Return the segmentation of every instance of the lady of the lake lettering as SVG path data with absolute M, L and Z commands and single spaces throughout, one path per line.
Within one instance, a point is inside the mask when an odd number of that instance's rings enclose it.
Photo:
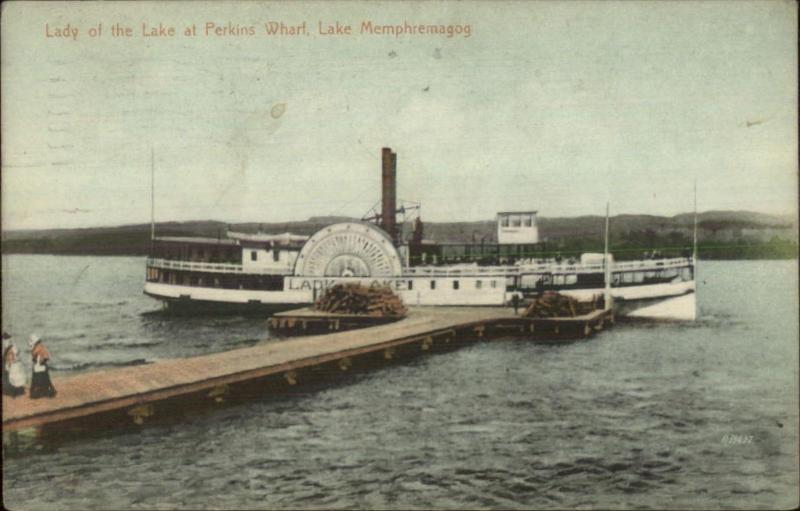
M 142 23 L 142 37 L 173 37 L 176 35 L 176 31 L 175 27 L 171 26 L 166 26 L 162 23 L 158 23 L 158 25 L 149 25 L 146 23 Z
M 472 35 L 472 26 L 468 24 L 439 24 L 411 23 L 407 21 L 400 23 L 382 24 L 367 20 L 355 25 L 336 20 L 326 21 L 319 20 L 311 28 L 307 22 L 267 21 L 263 23 L 264 33 L 268 36 L 310 36 L 337 37 L 359 35 L 368 35 L 398 37 L 413 36 L 435 36 L 451 38 L 456 36 L 468 38 Z M 141 30 L 136 30 L 131 26 L 124 26 L 117 22 L 111 23 L 110 36 L 114 38 L 139 36 L 145 38 L 153 38 L 196 37 L 198 33 L 207 36 L 254 36 L 257 32 L 254 25 L 240 25 L 232 22 L 222 23 L 209 21 L 199 27 L 195 24 L 177 26 L 172 24 L 141 22 L 139 26 Z M 85 33 L 91 38 L 103 38 L 103 27 L 102 22 L 83 29 L 68 23 L 64 25 L 55 25 L 45 24 L 45 37 L 77 41 L 79 34 Z
M 77 40 L 79 32 L 78 28 L 68 23 L 64 26 L 51 26 L 49 23 L 45 25 L 45 38 L 63 38 Z

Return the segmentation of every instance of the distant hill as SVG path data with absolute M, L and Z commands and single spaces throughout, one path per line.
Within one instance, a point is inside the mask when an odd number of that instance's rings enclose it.
M 795 221 L 790 217 L 740 211 L 711 211 L 698 214 L 698 238 L 700 258 L 718 259 L 796 258 L 797 254 L 798 233 Z M 612 250 L 619 259 L 639 257 L 643 252 L 655 249 L 667 255 L 679 255 L 692 247 L 694 213 L 666 217 L 649 215 L 619 215 L 610 218 L 610 243 Z M 570 255 L 603 250 L 605 216 L 582 216 L 578 217 L 539 217 L 539 229 L 544 255 Z M 425 223 L 425 239 L 441 242 L 496 242 L 496 227 L 493 221 L 477 222 Z
M 704 258 L 797 258 L 798 227 L 794 218 L 744 211 L 708 211 L 698 215 L 700 256 Z M 2 232 L 2 253 L 80 254 L 93 255 L 146 255 L 150 245 L 150 224 L 134 224 L 125 226 L 71 229 L 19 230 Z M 611 246 L 619 258 L 638 256 L 643 250 L 682 251 L 691 246 L 694 214 L 687 213 L 668 217 L 645 215 L 618 215 L 611 218 Z M 539 223 L 543 252 L 567 254 L 602 250 L 605 218 L 600 216 L 540 218 Z M 275 223 L 258 223 L 254 222 L 229 224 L 218 221 L 163 222 L 156 225 L 156 233 L 161 236 L 189 236 L 224 237 L 227 231 L 276 233 L 289 232 L 310 235 L 326 225 L 355 219 L 338 216 L 319 216 L 303 221 Z M 431 241 L 465 243 L 496 242 L 496 227 L 493 220 L 470 222 L 424 222 L 425 238 Z

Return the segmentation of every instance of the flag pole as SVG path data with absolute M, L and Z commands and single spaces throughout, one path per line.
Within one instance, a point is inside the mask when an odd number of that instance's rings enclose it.
M 693 237 L 693 268 L 695 279 L 696 281 L 696 266 L 698 254 L 697 241 L 698 223 L 697 200 L 697 183 L 695 179 L 694 188 L 694 214 Z
M 697 274 L 698 248 L 698 222 L 697 199 L 697 181 L 695 178 L 694 187 L 694 210 L 693 241 L 692 264 L 692 278 L 694 282 L 695 294 L 695 318 L 697 315 L 697 304 L 696 300 L 697 286 L 698 281 Z
M 609 204 L 608 201 L 606 207 L 605 230 L 604 257 L 604 301 L 605 309 L 609 311 L 612 307 L 610 286 L 611 288 L 611 277 L 609 251 Z
M 151 227 L 150 231 L 151 249 L 151 258 L 154 254 L 155 227 L 154 204 L 154 174 L 154 149 L 155 148 L 151 147 L 151 197 L 150 195 L 151 203 Z

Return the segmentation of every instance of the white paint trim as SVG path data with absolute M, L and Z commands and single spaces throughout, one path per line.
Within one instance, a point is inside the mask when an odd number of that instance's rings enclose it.
M 629 317 L 656 319 L 666 319 L 690 321 L 696 320 L 696 293 L 691 292 L 677 297 L 669 298 L 651 305 L 640 308 L 628 313 Z
M 612 287 L 611 292 L 613 298 L 629 301 L 682 295 L 694 291 L 695 287 L 694 281 L 683 281 L 679 282 L 654 284 L 649 284 L 636 286 Z M 604 288 L 595 288 L 593 289 L 567 290 L 559 290 L 560 293 L 571 296 L 581 301 L 590 300 L 594 296 L 603 294 Z
M 240 289 L 226 289 L 175 285 L 150 282 L 146 283 L 144 291 L 151 296 L 164 299 L 178 299 L 187 297 L 192 300 L 245 304 L 252 301 L 276 305 L 299 305 L 313 303 L 315 296 L 315 286 L 317 295 L 333 284 L 350 282 L 365 285 L 389 285 L 408 305 L 439 306 L 502 306 L 506 304 L 505 282 L 499 281 L 494 288 L 490 287 L 490 279 L 464 278 L 431 279 L 423 278 L 404 279 L 386 278 L 381 279 L 291 277 L 284 280 L 284 289 L 279 291 L 264 291 Z M 680 296 L 690 294 L 694 296 L 694 282 L 680 282 L 665 284 L 654 284 L 611 289 L 613 297 L 627 302 Z M 603 293 L 603 287 L 589 290 L 561 290 L 563 294 L 585 301 Z M 430 280 L 436 280 L 436 289 L 430 289 Z M 453 283 L 456 279 L 459 283 L 459 289 L 453 289 Z M 479 279 L 482 283 L 481 288 L 476 287 Z M 411 289 L 407 288 L 409 281 L 413 282 Z
M 311 304 L 310 293 L 286 291 L 265 291 L 253 290 L 212 288 L 192 286 L 186 286 L 148 282 L 144 286 L 144 292 L 152 296 L 165 299 L 179 299 L 187 296 L 190 300 L 245 304 L 255 300 L 265 304 Z

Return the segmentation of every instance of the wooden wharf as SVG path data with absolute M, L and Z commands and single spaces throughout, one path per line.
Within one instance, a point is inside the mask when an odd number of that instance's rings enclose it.
M 403 317 L 389 316 L 372 316 L 357 314 L 348 314 L 324 312 L 320 312 L 309 307 L 274 314 L 269 321 L 269 328 L 278 333 L 289 335 L 336 332 L 380 325 L 400 321 Z
M 278 385 L 291 386 L 302 384 L 311 372 L 323 368 L 330 374 L 370 365 L 409 355 L 413 356 L 477 339 L 501 336 L 553 339 L 589 337 L 613 319 L 613 311 L 599 310 L 587 315 L 569 318 L 524 318 L 517 316 L 508 308 L 480 307 L 451 307 L 447 308 L 412 308 L 406 318 L 395 322 L 357 330 L 318 335 L 269 340 L 252 347 L 188 358 L 164 360 L 150 364 L 104 370 L 67 377 L 53 377 L 58 393 L 54 398 L 31 399 L 26 395 L 15 398 L 3 396 L 3 419 L 4 445 L 7 433 L 30 428 L 58 427 L 72 423 L 100 424 L 99 419 L 111 415 L 140 425 L 155 415 L 168 415 L 177 401 L 211 403 L 223 401 L 247 385 L 261 395 Z M 297 311 L 280 316 L 285 320 L 294 318 L 296 327 L 300 317 L 324 320 L 324 316 L 306 311 Z

